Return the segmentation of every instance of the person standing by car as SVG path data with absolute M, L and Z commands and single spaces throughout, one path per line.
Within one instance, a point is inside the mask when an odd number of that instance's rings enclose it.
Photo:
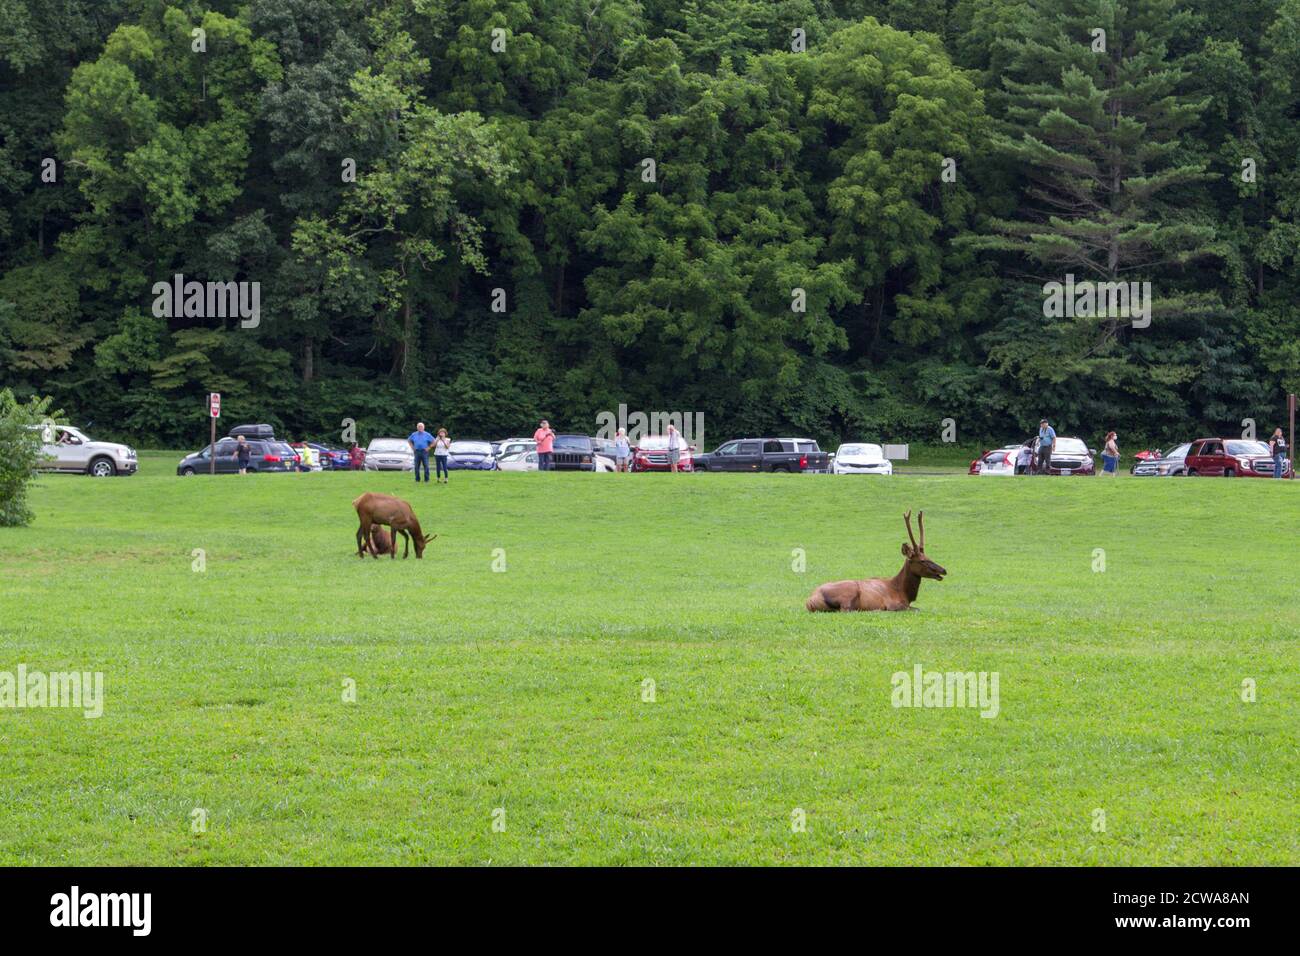
M 1033 454 L 1032 448 L 1031 444 L 1027 443 L 1020 446 L 1018 450 L 1014 471 L 1015 475 L 1022 475 L 1027 474 L 1030 470 Z
M 551 428 L 548 421 L 543 418 L 534 434 L 533 438 L 537 445 L 536 449 L 538 456 L 538 471 L 544 471 L 553 470 L 553 445 L 555 433 Z
M 1274 478 L 1279 479 L 1283 477 L 1285 470 L 1285 462 L 1287 451 L 1287 445 L 1281 427 L 1276 427 L 1270 442 L 1270 450 L 1273 456 L 1274 468 Z
M 349 455 L 350 466 L 351 470 L 361 470 L 364 466 L 364 453 L 356 442 L 352 442 L 348 453 Z
M 451 443 L 446 428 L 440 428 L 434 441 L 435 474 L 436 480 L 440 483 L 447 483 L 449 475 L 448 460 Z
M 235 452 L 238 466 L 238 473 L 246 476 L 251 457 L 251 447 L 242 434 L 237 437 L 237 444 Z
M 1037 455 L 1037 474 L 1049 474 L 1051 457 L 1056 437 L 1056 433 L 1047 420 L 1043 418 L 1040 422 L 1039 437 L 1039 443 Z
M 1103 473 L 1117 476 L 1118 472 L 1119 452 L 1116 432 L 1111 431 L 1107 433 L 1102 455 L 1103 465 Z
M 429 471 L 428 450 L 433 441 L 433 436 L 428 433 L 423 422 L 418 422 L 415 431 L 407 438 L 414 452 L 414 469 L 415 481 L 419 484 L 421 464 L 423 467 L 425 484 L 429 482 Z
M 681 437 L 674 424 L 669 423 L 667 427 L 667 439 L 668 455 L 672 473 L 678 473 L 678 467 L 681 451 Z
M 630 472 L 629 464 L 631 454 L 629 441 L 626 435 L 625 429 L 620 427 L 617 432 L 615 443 L 615 450 L 616 464 L 618 472 Z

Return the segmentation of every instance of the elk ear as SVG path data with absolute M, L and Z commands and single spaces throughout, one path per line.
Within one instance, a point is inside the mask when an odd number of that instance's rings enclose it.
M 904 542 L 902 545 L 901 550 L 902 555 L 909 558 L 912 557 L 913 552 L 911 547 L 908 543 Z

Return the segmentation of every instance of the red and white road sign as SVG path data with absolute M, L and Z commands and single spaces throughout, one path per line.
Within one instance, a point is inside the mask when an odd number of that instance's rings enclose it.
M 209 397 L 210 417 L 215 419 L 220 417 L 221 403 L 221 397 L 219 393 L 210 393 Z

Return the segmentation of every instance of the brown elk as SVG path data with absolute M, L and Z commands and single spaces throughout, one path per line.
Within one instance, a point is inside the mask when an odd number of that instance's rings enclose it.
M 380 555 L 392 552 L 392 538 L 382 525 L 372 524 L 369 536 L 367 540 L 367 549 L 376 560 Z
M 905 561 L 898 573 L 892 578 L 874 578 L 863 580 L 849 580 L 822 584 L 813 591 L 805 604 L 808 611 L 898 611 L 911 609 L 912 602 L 916 600 L 922 578 L 942 580 L 947 571 L 929 558 L 924 553 L 925 540 L 922 511 L 918 515 L 920 542 L 919 546 L 912 532 L 910 510 L 903 516 L 911 544 L 903 543 L 902 551 Z
M 387 525 L 391 533 L 391 557 L 395 560 L 397 534 L 405 537 L 404 559 L 408 557 L 412 541 L 415 547 L 417 559 L 422 558 L 425 546 L 438 536 L 425 536 L 408 502 L 390 495 L 368 492 L 352 501 L 361 522 L 356 534 L 358 557 L 364 558 L 372 527 L 376 525 Z

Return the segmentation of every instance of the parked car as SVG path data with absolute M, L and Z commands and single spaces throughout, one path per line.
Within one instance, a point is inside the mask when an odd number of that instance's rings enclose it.
M 1186 474 L 1191 476 L 1258 477 L 1272 478 L 1274 470 L 1273 459 L 1267 442 L 1255 440 L 1212 438 L 1193 441 L 1185 459 Z M 1290 459 L 1285 459 L 1283 471 L 1284 477 L 1292 477 L 1293 467 Z
M 632 451 L 631 470 L 635 472 L 658 471 L 671 471 L 671 464 L 668 449 L 668 437 L 661 435 L 648 435 L 639 439 Z M 679 439 L 681 443 L 681 451 L 679 455 L 678 468 L 681 472 L 694 472 L 693 454 L 693 446 L 686 444 L 684 439 Z
M 496 468 L 496 459 L 493 455 L 491 443 L 486 441 L 468 440 L 452 441 L 449 450 L 447 465 L 449 470 L 492 470 Z
M 552 445 L 554 470 L 571 470 L 596 471 L 594 446 L 590 437 L 582 435 L 565 434 L 556 435 Z
M 315 453 L 322 470 L 351 470 L 350 454 L 345 450 L 332 448 L 321 444 L 309 442 L 307 444 Z
M 831 470 L 833 474 L 864 474 L 893 475 L 893 464 L 884 455 L 882 445 L 871 443 L 840 444 L 832 459 Z
M 536 441 L 530 438 L 507 438 L 492 443 L 495 457 L 499 460 L 504 457 L 523 451 L 531 451 L 536 449 Z
M 1139 461 L 1131 468 L 1131 473 L 1136 476 L 1181 476 L 1186 474 L 1186 456 L 1191 447 L 1191 443 L 1183 443 L 1168 451 L 1158 456 Z
M 32 426 L 41 431 L 43 459 L 37 464 L 40 469 L 57 472 L 87 474 L 96 477 L 134 474 L 138 468 L 136 451 L 127 445 L 95 441 L 73 426 Z
M 247 442 L 250 447 L 250 455 L 248 468 L 250 472 L 284 473 L 296 470 L 298 456 L 288 444 L 273 440 L 252 439 Z M 216 474 L 236 474 L 239 468 L 236 452 L 239 443 L 234 438 L 223 438 L 216 443 L 215 450 Z M 177 474 L 183 476 L 210 473 L 212 446 L 205 446 L 201 449 L 183 458 L 177 466 Z
M 829 455 L 819 450 L 815 442 L 801 440 L 763 439 L 737 439 L 725 443 L 712 452 L 694 456 L 694 469 L 699 471 L 750 472 L 807 472 L 826 471 L 829 467 Z
M 968 474 L 972 475 L 1009 476 L 1014 476 L 1017 458 L 1022 445 L 1009 445 L 984 452 L 971 463 Z
M 597 437 L 593 437 L 592 441 L 594 453 L 599 456 L 603 456 L 612 462 L 617 458 L 616 449 L 616 442 L 612 440 Z
M 380 471 L 387 470 L 410 471 L 414 470 L 414 453 L 407 439 L 389 438 L 378 438 L 372 440 L 367 447 L 364 466 L 366 471 Z
M 1046 473 L 1050 475 L 1084 475 L 1091 476 L 1095 474 L 1095 450 L 1090 449 L 1084 441 L 1076 437 L 1064 437 L 1058 436 L 1054 442 Z M 1035 436 L 1032 446 L 1033 456 L 1030 474 L 1040 474 L 1037 461 L 1039 441 Z
M 516 472 L 538 472 L 538 457 L 536 451 L 526 450 L 521 450 L 506 455 L 497 460 L 497 470 Z

